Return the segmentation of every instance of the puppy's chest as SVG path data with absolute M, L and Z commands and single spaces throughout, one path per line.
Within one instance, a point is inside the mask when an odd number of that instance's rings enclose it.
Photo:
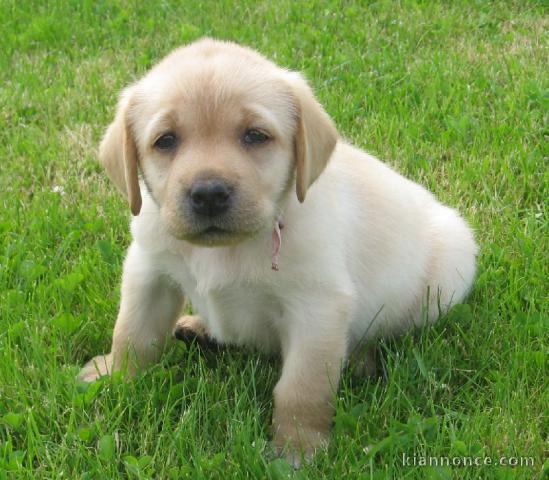
M 252 346 L 268 352 L 277 351 L 279 347 L 279 337 L 278 328 L 282 314 L 282 306 L 270 283 L 258 280 L 231 275 L 230 271 L 220 269 L 216 272 L 208 271 L 199 271 L 203 276 L 198 275 L 185 264 L 172 262 L 170 266 L 170 274 L 181 286 L 185 294 L 186 298 L 190 300 L 195 314 L 199 314 L 208 327 L 212 336 L 221 343 Z
M 279 348 L 279 336 L 277 326 L 280 320 L 281 308 L 278 302 L 261 288 L 250 285 L 246 286 L 241 285 L 225 288 L 208 294 L 204 296 L 195 293 L 191 300 L 196 309 L 206 322 L 212 335 L 221 342 L 231 344 L 252 346 L 268 352 L 275 351 Z

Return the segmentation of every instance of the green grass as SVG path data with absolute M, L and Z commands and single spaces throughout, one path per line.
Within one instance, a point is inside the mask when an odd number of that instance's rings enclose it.
M 0 1 L 0 202 L 0 478 L 266 478 L 287 478 L 288 466 L 267 456 L 272 391 L 279 372 L 279 363 L 254 352 L 228 349 L 216 354 L 176 344 L 160 364 L 130 383 L 116 377 L 85 386 L 74 380 L 79 368 L 90 356 L 107 351 L 118 304 L 121 263 L 129 240 L 127 207 L 96 162 L 96 144 L 113 114 L 118 92 L 174 47 L 206 34 L 251 45 L 282 65 L 305 72 L 343 135 L 433 190 L 441 200 L 460 209 L 476 231 L 481 250 L 477 283 L 466 305 L 460 306 L 433 328 L 382 346 L 384 379 L 359 382 L 344 374 L 330 447 L 294 478 L 540 478 L 547 449 L 547 250 L 547 125 L 548 99 L 547 12 L 542 2 L 506 1 L 295 2 L 291 1 L 117 2 L 73 1 L 41 2 Z M 495 467 L 435 468 L 403 465 L 402 456 L 533 456 L 534 468 Z

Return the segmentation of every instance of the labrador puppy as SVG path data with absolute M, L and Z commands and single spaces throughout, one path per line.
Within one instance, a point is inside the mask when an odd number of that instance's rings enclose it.
M 382 336 L 393 335 L 438 319 L 439 314 L 464 298 L 473 283 L 477 248 L 470 228 L 456 211 L 441 204 L 427 190 L 401 176 L 382 162 L 345 142 L 301 75 L 278 67 L 253 50 L 228 42 L 204 39 L 173 51 L 141 79 L 122 92 L 115 118 L 101 142 L 99 157 L 113 181 L 128 200 L 133 216 L 131 227 L 133 239 L 124 262 L 120 306 L 110 354 L 93 358 L 81 371 L 80 378 L 89 381 L 122 368 L 131 375 L 157 359 L 175 329 L 227 344 L 250 345 L 265 351 L 279 351 L 283 361 L 282 374 L 274 390 L 273 445 L 296 465 L 328 441 L 340 371 L 352 352 Z M 195 315 L 180 317 L 185 299 L 191 302 Z

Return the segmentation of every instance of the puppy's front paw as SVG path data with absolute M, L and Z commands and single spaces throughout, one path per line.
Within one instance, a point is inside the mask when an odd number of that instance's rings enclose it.
M 97 356 L 87 362 L 78 375 L 78 379 L 88 382 L 92 382 L 102 376 L 111 374 L 113 369 L 113 364 L 112 353 L 107 355 L 103 355 Z
M 212 347 L 218 345 L 210 336 L 206 326 L 198 315 L 184 315 L 177 322 L 173 333 L 175 338 L 186 343 L 190 343 L 195 340 L 202 347 Z
M 276 455 L 285 459 L 295 469 L 299 469 L 303 463 L 309 463 L 313 458 L 315 453 L 320 450 L 328 447 L 328 435 L 324 433 L 312 430 L 305 430 L 292 427 L 291 430 L 278 428 L 273 438 L 272 445 Z

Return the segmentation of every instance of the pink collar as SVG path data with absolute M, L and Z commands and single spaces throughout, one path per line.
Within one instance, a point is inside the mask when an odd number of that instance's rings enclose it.
M 272 233 L 272 267 L 271 265 L 272 270 L 277 271 L 279 270 L 279 264 L 278 266 L 280 256 L 281 240 L 281 231 L 284 226 L 281 217 L 279 216 L 276 221 Z

